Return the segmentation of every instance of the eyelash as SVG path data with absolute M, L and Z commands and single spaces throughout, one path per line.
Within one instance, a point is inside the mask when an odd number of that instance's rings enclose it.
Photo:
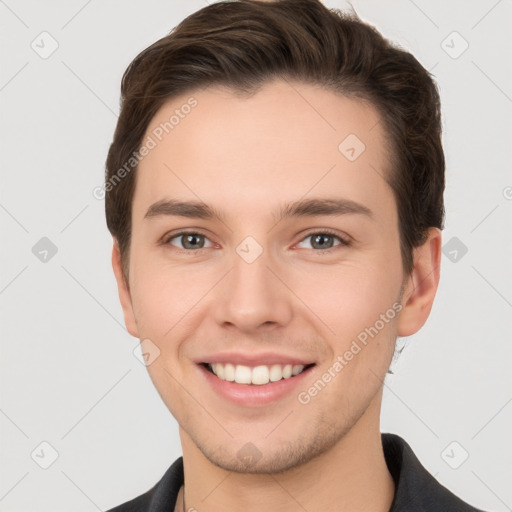
M 299 242 L 299 243 L 315 235 L 327 235 L 339 239 L 340 244 L 327 249 L 311 249 L 313 252 L 321 254 L 328 254 L 340 247 L 347 247 L 351 246 L 351 241 L 342 237 L 331 229 L 324 229 L 320 231 L 313 231 L 304 236 Z M 208 237 L 197 231 L 188 231 L 184 230 L 166 237 L 162 241 L 163 245 L 171 245 L 170 241 L 185 235 L 197 235 L 208 239 Z M 191 249 L 182 249 L 172 246 L 176 250 L 180 253 L 186 253 L 190 255 L 194 255 L 207 248 Z

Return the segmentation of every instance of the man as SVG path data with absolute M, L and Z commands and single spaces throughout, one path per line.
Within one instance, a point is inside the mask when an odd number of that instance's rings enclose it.
M 122 110 L 108 157 L 105 188 L 107 224 L 114 238 L 112 261 L 128 331 L 141 340 L 149 373 L 161 397 L 178 422 L 183 454 L 152 489 L 112 511 L 370 511 L 474 511 L 427 474 L 404 439 L 378 431 L 383 383 L 393 355 L 396 338 L 416 333 L 428 318 L 438 286 L 443 222 L 444 158 L 441 142 L 439 95 L 433 80 L 412 55 L 391 45 L 378 32 L 355 17 L 329 10 L 317 0 L 247 1 L 215 3 L 189 16 L 168 35 L 141 53 L 128 68 L 122 80 Z

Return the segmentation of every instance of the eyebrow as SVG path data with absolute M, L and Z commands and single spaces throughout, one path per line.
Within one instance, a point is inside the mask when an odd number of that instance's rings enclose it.
M 374 220 L 374 214 L 369 208 L 352 200 L 340 198 L 311 198 L 313 199 L 301 200 L 285 204 L 279 209 L 277 217 L 277 223 L 287 218 L 297 217 L 320 216 L 338 216 L 348 214 L 358 214 L 366 216 Z M 160 216 L 177 216 L 208 220 L 213 219 L 217 219 L 223 222 L 225 217 L 222 212 L 203 202 L 199 201 L 186 201 L 171 199 L 165 199 L 156 202 L 149 207 L 144 218 L 152 218 Z

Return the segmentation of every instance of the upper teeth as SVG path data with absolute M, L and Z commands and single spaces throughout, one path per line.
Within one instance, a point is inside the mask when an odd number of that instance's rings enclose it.
M 220 380 L 233 381 L 240 384 L 250 384 L 261 385 L 266 384 L 270 381 L 274 382 L 283 379 L 287 379 L 302 372 L 305 365 L 290 365 L 292 364 L 281 365 L 277 364 L 269 366 L 263 365 L 251 368 L 250 366 L 216 363 L 208 365 Z

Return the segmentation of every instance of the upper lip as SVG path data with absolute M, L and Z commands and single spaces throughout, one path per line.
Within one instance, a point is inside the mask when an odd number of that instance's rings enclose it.
M 254 353 L 249 354 L 237 352 L 227 352 L 223 353 L 218 353 L 203 357 L 194 361 L 199 364 L 204 363 L 230 363 L 234 365 L 243 365 L 251 367 L 262 365 L 268 365 L 279 364 L 284 365 L 288 364 L 295 365 L 303 365 L 305 366 L 314 363 L 313 361 L 304 359 L 305 358 L 282 354 L 272 353 L 274 352 Z

